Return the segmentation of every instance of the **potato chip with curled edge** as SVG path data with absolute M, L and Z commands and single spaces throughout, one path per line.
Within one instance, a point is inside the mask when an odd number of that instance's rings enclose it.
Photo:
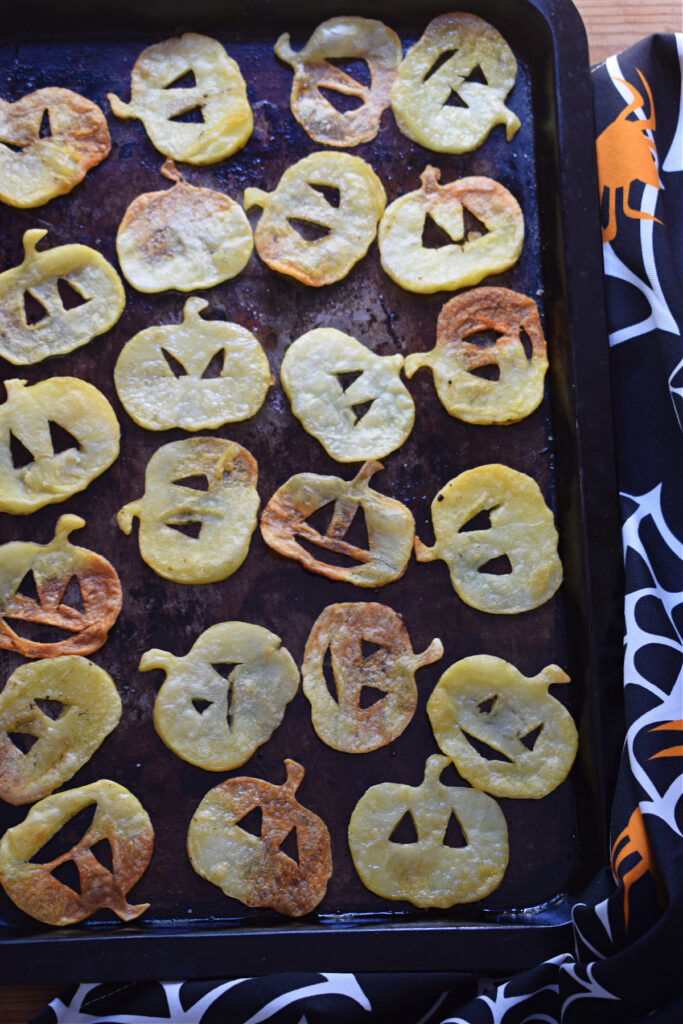
M 303 690 L 311 705 L 313 727 L 320 739 L 334 749 L 352 753 L 366 753 L 389 743 L 400 735 L 411 721 L 417 705 L 417 689 L 414 678 L 417 669 L 439 660 L 443 655 L 443 645 L 437 637 L 423 653 L 415 654 L 404 622 L 394 610 L 383 604 L 355 602 L 328 606 L 317 619 L 307 640 L 302 670 Z M 336 696 L 334 700 L 326 682 L 323 665 L 329 649 Z M 367 688 L 376 700 L 370 706 L 360 706 Z M 378 647 L 366 656 L 363 643 Z
M 497 797 L 532 799 L 542 798 L 558 786 L 567 776 L 575 757 L 578 743 L 577 731 L 571 716 L 561 703 L 548 693 L 550 685 L 569 682 L 569 677 L 556 665 L 549 665 L 533 678 L 524 677 L 514 666 L 500 658 L 486 655 L 476 655 L 458 661 L 446 670 L 429 698 L 427 712 L 439 747 L 455 764 L 459 773 L 474 787 Z M 491 749 L 491 756 L 483 756 L 470 741 L 470 737 Z
M 521 252 L 524 236 L 524 221 L 518 202 L 506 188 L 492 179 L 478 176 L 459 179 L 441 186 L 439 169 L 428 166 L 421 176 L 422 188 L 403 195 L 390 204 L 380 222 L 378 240 L 382 267 L 392 280 L 407 290 L 419 293 L 431 293 L 441 290 L 454 290 L 479 283 L 484 277 L 509 269 L 517 260 Z M 453 240 L 436 248 L 423 247 L 422 240 L 427 216 Z M 466 232 L 464 210 L 469 211 L 483 226 L 485 234 L 478 228 Z
M 125 900 L 128 892 L 144 873 L 152 854 L 154 834 L 149 817 L 137 798 L 121 785 L 109 780 L 100 780 L 89 785 L 51 795 L 34 805 L 23 822 L 9 829 L 0 840 L 0 882 L 6 893 L 21 910 L 40 921 L 55 926 L 62 926 L 79 922 L 98 910 L 108 907 L 124 922 L 137 918 L 149 907 L 148 903 L 132 905 Z M 88 830 L 77 845 L 49 862 L 42 863 L 32 860 L 42 848 L 71 818 L 92 804 L 97 806 Z M 69 860 L 77 866 L 80 882 L 80 892 L 75 891 L 51 873 Z M 107 869 L 91 851 L 103 839 L 111 844 L 112 870 Z
M 552 512 L 545 503 L 539 487 L 531 477 L 500 464 L 490 464 L 465 471 L 447 483 L 432 502 L 431 510 L 436 542 L 430 549 L 416 538 L 415 553 L 418 561 L 445 560 L 448 566 L 453 587 L 462 600 L 481 611 L 502 614 L 513 614 L 529 610 L 547 601 L 556 591 L 562 580 L 562 566 L 557 553 L 558 539 Z M 489 563 L 504 557 L 509 561 L 509 570 L 501 574 L 487 568 Z M 468 523 L 481 516 L 485 519 L 480 528 L 468 527 Z
M 276 55 L 294 68 L 294 74 L 290 102 L 293 115 L 314 141 L 327 145 L 350 147 L 369 141 L 377 135 L 382 112 L 389 106 L 392 88 L 402 57 L 401 43 L 395 32 L 379 21 L 360 17 L 337 17 L 322 22 L 315 30 L 304 47 L 295 53 L 290 46 L 290 36 L 286 33 L 279 37 L 274 47 Z M 351 59 L 365 61 L 370 74 L 371 83 L 369 88 L 325 58 L 336 60 Z M 346 111 L 339 110 L 322 94 L 321 89 L 330 90 L 362 101 L 361 105 Z
M 121 700 L 111 676 L 95 664 L 80 656 L 69 655 L 21 665 L 13 672 L 0 695 L 0 798 L 17 805 L 42 799 L 69 779 L 83 766 L 118 723 L 121 715 Z M 14 734 L 23 734 L 35 740 L 25 752 L 9 737 Z
M 536 304 L 532 298 L 505 288 L 481 287 L 458 295 L 444 305 L 438 317 L 436 346 L 431 352 L 410 354 L 405 360 L 405 374 L 410 378 L 420 366 L 427 366 L 432 370 L 438 395 L 443 405 L 451 415 L 470 423 L 485 424 L 505 424 L 517 422 L 535 410 L 542 400 L 544 379 L 548 364 L 546 345 Z M 475 339 L 479 332 L 494 331 L 499 335 L 493 344 L 480 345 Z M 489 377 L 479 376 L 477 372 L 490 366 L 498 376 Z M 532 352 L 527 354 L 521 337 L 525 332 Z

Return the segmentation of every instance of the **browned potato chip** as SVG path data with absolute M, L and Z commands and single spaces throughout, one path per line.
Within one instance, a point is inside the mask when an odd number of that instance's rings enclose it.
M 277 786 L 255 778 L 231 778 L 209 791 L 200 804 L 191 821 L 188 833 L 188 855 L 195 871 L 223 890 L 225 894 L 251 907 L 267 907 L 296 918 L 311 911 L 322 901 L 332 870 L 329 832 L 323 821 L 296 800 L 295 793 L 304 776 L 304 769 L 294 761 L 286 759 L 287 779 L 283 785 Z M 256 808 L 262 812 L 260 835 L 253 834 L 239 825 Z M 280 849 L 294 829 L 298 856 L 296 860 Z

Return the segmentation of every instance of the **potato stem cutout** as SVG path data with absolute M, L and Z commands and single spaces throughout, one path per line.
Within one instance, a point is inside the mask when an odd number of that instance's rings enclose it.
M 85 658 L 67 655 L 22 665 L 12 674 L 0 696 L 0 797 L 16 806 L 41 799 L 68 780 L 83 766 L 118 723 L 121 715 L 121 699 L 109 674 Z M 25 735 L 35 741 L 25 753 L 13 741 L 11 735 Z
M 15 364 L 32 364 L 51 356 L 60 355 L 70 352 L 110 329 L 118 320 L 125 306 L 125 295 L 121 281 L 116 272 L 100 253 L 87 246 L 73 243 L 37 252 L 36 246 L 47 234 L 47 229 L 30 229 L 23 234 L 24 260 L 20 265 L 0 274 L 0 355 Z M 58 288 L 60 280 L 66 282 L 83 301 L 66 309 Z M 25 304 L 27 295 L 43 307 L 45 315 L 35 323 L 28 323 Z
M 173 288 L 184 292 L 211 287 L 238 275 L 248 263 L 253 247 L 251 227 L 242 208 L 227 195 L 210 189 L 195 187 L 186 182 L 171 160 L 167 159 L 160 172 L 176 184 L 169 190 L 141 194 L 127 208 L 118 230 L 116 240 L 117 253 L 123 274 L 133 287 L 144 293 L 153 293 Z
M 163 668 L 166 679 L 157 696 L 154 708 L 154 725 L 163 742 L 181 758 L 206 770 L 225 771 L 241 766 L 272 734 L 282 720 L 287 705 L 298 689 L 299 675 L 295 662 L 278 637 L 263 627 L 241 622 L 225 622 L 213 626 L 202 633 L 186 656 L 176 657 L 168 652 L 156 649 L 145 652 L 140 663 L 140 671 Z
M 416 906 L 445 908 L 482 899 L 498 887 L 506 871 L 509 849 L 505 817 L 493 798 L 474 789 L 444 786 L 438 777 L 449 762 L 447 757 L 434 754 L 426 762 L 424 781 L 417 788 L 402 784 L 384 783 L 371 787 L 360 799 L 351 816 L 348 833 L 349 844 L 354 864 L 363 884 L 373 892 L 389 900 L 406 900 Z M 405 844 L 391 840 L 394 831 L 407 812 L 411 816 L 417 836 L 417 842 Z M 444 843 L 451 816 L 455 817 L 467 844 L 454 849 Z
M 154 834 L 149 817 L 137 798 L 126 789 L 113 781 L 100 780 L 89 785 L 51 795 L 33 806 L 24 821 L 7 831 L 0 842 L 0 881 L 6 893 L 21 910 L 40 921 L 55 926 L 63 926 L 81 921 L 98 910 L 109 907 L 121 920 L 129 921 L 138 917 L 149 907 L 148 903 L 132 905 L 126 901 L 127 894 L 144 872 L 152 856 Z M 90 827 L 76 846 L 48 863 L 32 862 L 35 855 L 72 817 L 94 803 L 96 808 Z M 60 881 L 51 872 L 70 860 L 77 866 L 80 883 L 80 894 Z M 110 842 L 113 866 L 111 872 L 98 860 L 91 849 L 103 840 Z
M 426 366 L 432 370 L 438 395 L 446 410 L 453 416 L 470 423 L 487 424 L 505 424 L 517 422 L 535 410 L 542 400 L 544 379 L 548 364 L 546 346 L 536 303 L 525 295 L 503 288 L 484 287 L 470 290 L 444 304 L 438 318 L 436 347 L 430 352 L 410 354 L 405 360 L 405 373 L 410 379 L 419 367 Z M 479 343 L 481 332 L 492 332 L 498 335 L 493 343 Z M 486 367 L 497 368 L 497 376 L 487 379 L 477 374 Z M 531 352 L 526 352 L 522 337 L 525 333 Z
M 369 141 L 377 135 L 382 112 L 389 106 L 392 88 L 402 56 L 401 43 L 396 33 L 379 21 L 358 17 L 336 17 L 323 22 L 315 30 L 302 50 L 295 52 L 290 45 L 290 36 L 286 33 L 280 36 L 273 48 L 278 57 L 292 66 L 294 73 L 290 102 L 293 115 L 313 140 L 322 144 L 350 147 Z M 369 88 L 325 58 L 363 60 L 370 74 L 371 83 Z M 340 111 L 327 99 L 320 89 L 330 90 L 343 96 L 350 96 L 361 102 L 355 109 Z
M 175 426 L 187 430 L 214 429 L 227 422 L 237 422 L 255 415 L 261 407 L 272 380 L 268 360 L 260 344 L 251 332 L 237 324 L 220 321 L 205 321 L 200 314 L 208 305 L 207 300 L 191 297 L 185 304 L 182 324 L 150 327 L 136 334 L 122 349 L 114 369 L 114 380 L 119 397 L 130 416 L 142 427 L 152 430 L 165 430 Z M 221 359 L 220 374 L 214 378 L 205 375 L 216 356 Z
M 289 346 L 281 366 L 281 381 L 294 413 L 306 431 L 320 442 L 331 457 L 340 462 L 364 461 L 383 457 L 402 445 L 412 430 L 415 413 L 413 399 L 400 378 L 400 371 L 404 361 L 401 355 L 379 356 L 354 338 L 334 328 L 316 328 L 301 336 Z M 344 377 L 353 373 L 355 378 L 348 386 Z
M 341 280 L 366 253 L 374 239 L 386 202 L 384 187 L 370 165 L 358 157 L 336 152 L 316 152 L 299 161 L 284 172 L 274 192 L 268 193 L 259 188 L 247 188 L 244 194 L 244 206 L 247 211 L 254 205 L 264 207 L 254 235 L 258 255 L 272 269 L 293 277 L 307 285 L 318 287 Z M 308 222 L 321 232 L 319 237 L 309 241 L 295 227 L 297 221 Z M 338 203 L 333 205 L 323 193 L 324 187 L 338 190 Z
M 553 791 L 567 776 L 576 755 L 578 740 L 576 728 L 569 712 L 548 692 L 550 685 L 569 682 L 569 678 L 557 665 L 549 665 L 533 678 L 526 678 L 510 663 L 494 656 L 478 655 L 463 659 L 452 665 L 443 674 L 428 701 L 427 712 L 439 747 L 455 764 L 458 771 L 471 785 L 496 797 L 538 799 Z M 491 750 L 490 758 L 479 753 L 471 739 Z
M 195 33 L 185 33 L 179 37 L 169 39 L 146 48 L 136 61 L 131 74 L 131 102 L 127 104 L 111 93 L 107 94 L 113 113 L 119 118 L 140 118 L 156 150 L 176 160 L 198 165 L 214 163 L 228 157 L 245 144 L 251 135 L 253 124 L 252 113 L 247 99 L 246 86 L 238 65 L 215 39 Z M 191 113 L 198 117 L 198 121 L 184 121 L 182 116 Z M 185 87 L 178 84 L 186 76 L 194 80 Z
M 84 178 L 89 169 L 104 160 L 110 152 L 111 143 L 105 116 L 97 105 L 70 90 L 57 87 L 48 87 L 29 93 L 13 104 L 0 99 L 0 200 L 14 207 L 31 208 L 43 205 L 56 196 L 67 193 Z M 41 127 L 49 124 L 49 134 L 41 136 Z
M 311 705 L 313 726 L 320 739 L 334 749 L 352 753 L 367 753 L 391 742 L 403 732 L 413 717 L 417 704 L 416 670 L 443 657 L 443 644 L 436 638 L 422 654 L 414 654 L 407 630 L 400 616 L 390 608 L 378 603 L 349 603 L 328 606 L 318 618 L 307 641 L 302 669 L 303 690 Z M 332 697 L 325 678 L 324 662 L 329 650 L 337 700 Z M 365 690 L 371 691 L 374 701 L 370 706 L 360 707 Z M 378 648 L 365 656 L 363 647 L 368 644 Z
M 267 907 L 292 917 L 299 917 L 312 911 L 323 898 L 332 869 L 329 831 L 323 821 L 296 800 L 295 793 L 304 776 L 304 768 L 293 760 L 285 759 L 287 778 L 283 785 L 277 786 L 259 779 L 244 777 L 230 779 L 210 790 L 201 802 L 190 823 L 187 847 L 190 860 L 195 871 L 221 889 L 227 895 L 251 907 Z M 240 826 L 240 822 L 257 807 L 262 813 L 261 835 L 257 837 Z M 296 831 L 297 861 L 279 849 L 293 830 Z
M 414 142 L 438 152 L 455 153 L 468 152 L 481 144 L 495 125 L 504 124 L 508 142 L 520 127 L 519 118 L 505 106 L 504 102 L 515 81 L 517 64 L 511 49 L 497 30 L 477 16 L 464 13 L 446 13 L 432 20 L 418 42 L 409 49 L 401 65 L 392 91 L 391 104 L 400 131 Z M 458 102 L 450 103 L 454 93 Z
M 453 587 L 462 600 L 481 611 L 502 614 L 513 614 L 527 611 L 547 601 L 556 591 L 562 580 L 562 567 L 557 552 L 558 537 L 551 510 L 546 505 L 538 485 L 531 477 L 500 464 L 479 466 L 463 473 L 447 483 L 432 502 L 431 511 L 436 543 L 429 549 L 416 537 L 415 552 L 417 560 L 424 562 L 442 558 L 447 563 Z M 487 512 L 490 524 L 481 529 L 465 528 L 476 516 Z M 488 564 L 505 557 L 510 571 L 499 573 Z
M 397 284 L 414 293 L 432 293 L 443 289 L 454 290 L 477 284 L 488 275 L 502 272 L 515 264 L 521 252 L 524 235 L 523 215 L 517 201 L 507 189 L 492 179 L 484 177 L 466 177 L 441 186 L 439 169 L 428 166 L 421 176 L 422 188 L 395 199 L 387 209 L 380 223 L 378 237 L 382 268 Z M 425 248 L 421 241 L 428 216 L 453 240 L 436 248 Z M 465 210 L 480 222 L 475 229 L 466 230 Z
M 117 524 L 126 535 L 131 533 L 134 516 L 140 519 L 139 542 L 142 559 L 159 575 L 174 582 L 191 584 L 216 582 L 225 579 L 238 569 L 246 557 L 252 534 L 256 526 L 259 498 L 256 488 L 258 470 L 256 461 L 246 449 L 231 441 L 212 437 L 198 437 L 169 443 L 156 451 L 147 465 L 144 497 L 125 505 L 117 514 Z M 198 481 L 197 477 L 206 478 L 206 488 Z
M 107 560 L 91 551 L 72 545 L 69 539 L 70 533 L 85 526 L 85 520 L 67 513 L 59 518 L 53 540 L 46 545 L 17 541 L 0 546 L 0 648 L 16 652 L 27 658 L 41 658 L 75 654 L 88 654 L 100 648 L 106 641 L 108 632 L 118 617 L 122 599 L 120 582 L 116 571 Z M 61 641 L 43 642 L 26 639 L 13 629 L 8 619 L 59 628 L 72 635 Z M 67 587 L 76 583 L 82 608 L 72 607 L 68 602 Z M 22 593 L 22 585 L 34 590 L 35 597 Z
M 83 489 L 114 462 L 119 453 L 119 425 L 110 403 L 94 386 L 73 377 L 55 377 L 28 387 L 25 380 L 6 380 L 7 401 L 0 406 L 0 510 L 17 514 L 28 514 L 48 504 L 60 502 Z M 50 425 L 55 424 L 72 437 L 73 445 L 56 452 Z M 12 455 L 12 438 L 16 438 L 33 457 L 32 461 L 16 467 Z

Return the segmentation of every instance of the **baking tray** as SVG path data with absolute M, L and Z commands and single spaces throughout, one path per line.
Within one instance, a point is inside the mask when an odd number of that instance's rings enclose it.
M 123 343 L 147 325 L 179 322 L 186 295 L 173 291 L 145 297 L 126 285 L 127 307 L 114 329 L 77 351 L 27 367 L 2 366 L 3 376 L 38 380 L 67 373 L 95 383 L 113 404 L 122 425 L 121 454 L 114 466 L 79 495 L 25 517 L 0 516 L 1 538 L 49 540 L 62 512 L 81 514 L 88 524 L 73 540 L 109 558 L 121 575 L 125 602 L 119 621 L 93 660 L 113 675 L 125 706 L 121 724 L 66 788 L 107 776 L 129 787 L 149 810 L 157 837 L 152 863 L 130 897 L 153 905 L 134 925 L 121 926 L 103 911 L 81 926 L 56 931 L 29 920 L 0 893 L 0 982 L 26 982 L 208 976 L 278 970 L 514 970 L 570 948 L 570 906 L 607 856 L 607 802 L 614 765 L 614 709 L 618 707 L 619 548 L 589 75 L 583 25 L 570 3 L 547 0 L 468 3 L 467 7 L 503 32 L 520 64 L 510 103 L 523 125 L 509 144 L 499 126 L 475 152 L 457 157 L 428 152 L 401 136 L 387 111 L 378 138 L 351 151 L 372 163 L 390 200 L 419 186 L 419 175 L 428 162 L 441 168 L 444 182 L 473 173 L 493 176 L 513 192 L 525 213 L 526 235 L 522 257 L 511 271 L 488 279 L 537 298 L 549 346 L 550 368 L 544 403 L 530 418 L 509 427 L 475 427 L 449 417 L 437 400 L 430 374 L 421 370 L 410 383 L 417 410 L 415 429 L 403 447 L 388 457 L 372 486 L 409 504 L 421 540 L 432 542 L 429 506 L 439 487 L 466 468 L 499 460 L 535 478 L 556 515 L 565 574 L 563 587 L 547 604 L 519 616 L 491 616 L 463 605 L 450 586 L 445 564 L 410 565 L 403 579 L 373 592 L 329 581 L 275 555 L 255 532 L 245 565 L 223 583 L 193 587 L 164 582 L 141 561 L 135 535 L 127 538 L 115 526 L 118 508 L 144 492 L 144 467 L 157 446 L 188 435 L 178 430 L 151 433 L 136 426 L 121 407 L 113 387 L 112 370 Z M 240 200 L 247 185 L 273 189 L 285 167 L 319 148 L 288 113 L 291 71 L 274 58 L 271 46 L 281 31 L 290 30 L 297 48 L 324 17 L 347 12 L 379 17 L 398 32 L 405 47 L 417 39 L 430 19 L 451 5 L 370 2 L 361 5 L 210 2 L 90 3 L 66 0 L 56 10 L 35 0 L 12 10 L 0 43 L 4 98 L 14 100 L 34 89 L 57 83 L 95 100 L 108 115 L 113 151 L 73 192 L 33 211 L 0 208 L 1 268 L 19 264 L 23 231 L 47 226 L 49 246 L 75 241 L 93 245 L 116 266 L 115 232 L 128 203 L 139 193 L 168 187 L 141 123 L 111 117 L 106 92 L 127 98 L 130 68 L 143 47 L 183 30 L 202 31 L 220 40 L 242 69 L 255 115 L 255 132 L 245 148 L 217 166 L 182 168 L 191 184 L 217 188 Z M 501 800 L 510 833 L 510 863 L 501 887 L 480 903 L 437 913 L 386 901 L 365 890 L 354 871 L 346 843 L 347 818 L 365 788 L 381 781 L 421 782 L 425 759 L 436 750 L 425 712 L 427 697 L 446 665 L 474 653 L 496 654 L 530 675 L 554 661 L 573 678 L 562 694 L 580 728 L 580 753 L 569 779 L 542 801 Z M 306 637 L 321 610 L 332 602 L 378 600 L 403 614 L 416 652 L 440 634 L 446 648 L 443 661 L 418 672 L 419 708 L 399 740 L 368 755 L 342 755 L 321 744 L 311 727 L 309 705 L 300 690 L 275 734 L 242 768 L 212 774 L 184 763 L 163 745 L 152 726 L 152 706 L 163 674 L 137 672 L 140 655 L 153 646 L 184 654 L 204 628 L 229 618 L 254 622 L 277 632 L 300 666 Z M 186 825 L 203 795 L 227 776 L 250 775 L 281 783 L 287 756 L 308 770 L 297 797 L 328 822 L 335 871 L 317 912 L 297 921 L 242 906 L 193 873 L 185 854 Z M 206 292 L 208 316 L 240 322 L 260 338 L 276 378 L 287 344 L 313 326 L 334 326 L 358 337 L 381 355 L 432 348 L 437 315 L 450 293 L 418 297 L 399 288 L 382 272 L 376 246 L 336 285 L 313 290 L 269 271 L 255 254 L 241 276 Z M 355 468 L 334 463 L 294 419 L 278 382 L 256 418 L 209 432 L 244 444 L 258 459 L 261 506 L 292 473 L 308 470 L 351 478 Z M 0 808 L 2 829 L 23 819 L 28 808 Z M 3 681 L 23 659 L 1 655 Z

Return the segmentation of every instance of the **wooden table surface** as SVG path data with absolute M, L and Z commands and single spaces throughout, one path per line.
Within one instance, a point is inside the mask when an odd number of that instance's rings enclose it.
M 591 64 L 600 62 L 612 54 L 626 48 L 642 38 L 655 32 L 668 32 L 683 31 L 683 22 L 680 0 L 573 0 L 582 16 L 587 31 Z M 34 1013 L 57 995 L 66 986 L 57 984 L 38 986 L 5 986 L 0 1001 L 0 1024 L 25 1024 Z

